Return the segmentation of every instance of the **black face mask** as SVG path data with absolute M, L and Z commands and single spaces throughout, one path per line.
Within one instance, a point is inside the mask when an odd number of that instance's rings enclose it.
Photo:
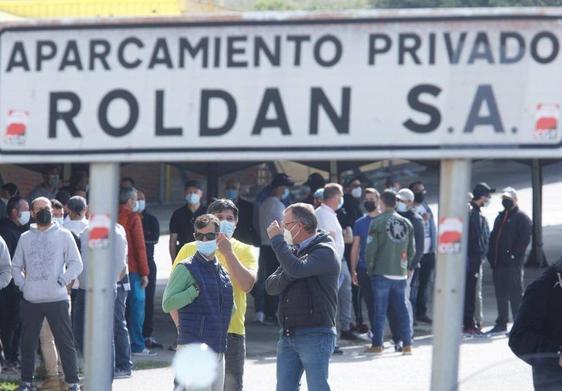
M 503 199 L 502 202 L 503 207 L 507 210 L 509 210 L 513 208 L 514 204 L 513 200 L 509 199 Z
M 418 204 L 422 204 L 425 199 L 425 193 L 421 192 L 418 192 L 414 193 L 414 202 Z
M 367 212 L 371 212 L 375 210 L 376 209 L 376 205 L 374 201 L 365 201 L 364 204 L 364 206 Z
M 43 225 L 43 226 L 51 224 L 52 219 L 52 215 L 50 211 L 47 209 L 42 209 L 36 214 L 35 219 L 38 225 Z

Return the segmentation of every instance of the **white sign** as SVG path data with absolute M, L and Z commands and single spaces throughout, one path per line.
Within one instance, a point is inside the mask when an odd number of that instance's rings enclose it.
M 140 160 L 289 159 L 515 157 L 560 157 L 562 141 L 559 117 L 562 97 L 561 9 L 520 11 L 516 16 L 510 8 L 504 11 L 399 12 L 343 14 L 323 18 L 314 14 L 252 14 L 231 19 L 167 21 L 90 24 L 28 24 L 5 27 L 0 35 L 0 162 Z

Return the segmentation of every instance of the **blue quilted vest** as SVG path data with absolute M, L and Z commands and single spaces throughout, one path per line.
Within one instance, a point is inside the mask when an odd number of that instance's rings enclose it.
M 198 297 L 190 304 L 179 309 L 179 329 L 178 344 L 205 343 L 217 353 L 224 353 L 226 349 L 227 334 L 233 310 L 233 291 L 231 282 L 226 272 L 218 262 L 210 262 L 197 252 L 190 261 L 183 264 L 190 272 L 196 281 L 199 291 Z

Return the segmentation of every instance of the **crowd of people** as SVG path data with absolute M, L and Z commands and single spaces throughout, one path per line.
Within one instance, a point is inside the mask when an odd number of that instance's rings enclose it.
M 310 389 L 328 391 L 328 366 L 332 354 L 343 354 L 337 340 L 359 340 L 359 334 L 367 334 L 372 339 L 367 354 L 380 355 L 384 352 L 384 330 L 388 319 L 395 352 L 411 355 L 415 324 L 429 324 L 430 292 L 435 267 L 437 232 L 434 214 L 427 201 L 425 185 L 418 180 L 405 187 L 391 177 L 380 192 L 358 176 L 343 184 L 328 183 L 316 172 L 304 184 L 310 192 L 298 203 L 291 192 L 294 182 L 287 174 L 278 174 L 251 202 L 240 197 L 240 181 L 228 179 L 224 193 L 205 205 L 204 185 L 192 179 L 184 187 L 185 204 L 172 213 L 169 228 L 169 254 L 174 266 L 162 299 L 162 309 L 171 315 L 178 332 L 176 350 L 194 342 L 205 342 L 217 355 L 217 377 L 210 390 L 243 390 L 247 293 L 254 297 L 256 323 L 277 325 L 281 330 L 277 354 L 277 391 L 296 390 L 304 372 Z M 78 374 L 83 366 L 86 291 L 88 283 L 88 175 L 72 176 L 69 186 L 62 187 L 59 170 L 50 168 L 28 198 L 23 198 L 15 184 L 2 185 L 0 199 L 0 335 L 4 370 L 21 374 L 21 391 L 31 390 L 35 371 L 35 356 L 39 346 L 46 376 L 43 387 L 68 384 L 69 390 L 80 390 Z M 136 188 L 134 179 L 126 177 L 120 181 L 118 223 L 115 228 L 115 251 L 113 259 L 115 282 L 113 378 L 130 377 L 133 369 L 132 355 L 150 357 L 164 347 L 153 337 L 154 301 L 157 270 L 153 252 L 161 234 L 158 220 L 147 211 L 144 192 Z M 482 182 L 473 189 L 468 205 L 469 221 L 464 331 L 467 335 L 482 335 L 482 264 L 487 257 L 493 270 L 499 316 L 490 333 L 506 332 L 510 307 L 515 318 L 523 293 L 523 260 L 531 233 L 531 221 L 517 206 L 517 192 L 509 187 L 501 193 L 504 209 L 498 216 L 491 231 L 481 212 L 495 191 Z M 257 260 L 253 247 L 260 247 Z

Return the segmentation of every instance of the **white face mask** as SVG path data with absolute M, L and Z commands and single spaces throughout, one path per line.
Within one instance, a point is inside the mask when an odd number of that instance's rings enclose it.
M 284 239 L 286 243 L 290 246 L 293 245 L 293 238 L 291 232 L 287 229 L 285 227 L 284 232 Z
M 20 214 L 19 218 L 18 216 L 18 221 L 21 225 L 25 225 L 29 223 L 30 219 L 30 211 L 22 211 Z
M 52 221 L 56 223 L 61 227 L 62 227 L 64 222 L 64 218 L 60 217 L 54 217 L 53 216 Z
M 351 194 L 353 197 L 358 199 L 361 198 L 362 194 L 362 188 L 360 187 L 356 187 L 352 189 Z
M 408 210 L 408 206 L 404 203 L 399 201 L 397 203 L 397 211 L 400 212 L 406 212 Z

